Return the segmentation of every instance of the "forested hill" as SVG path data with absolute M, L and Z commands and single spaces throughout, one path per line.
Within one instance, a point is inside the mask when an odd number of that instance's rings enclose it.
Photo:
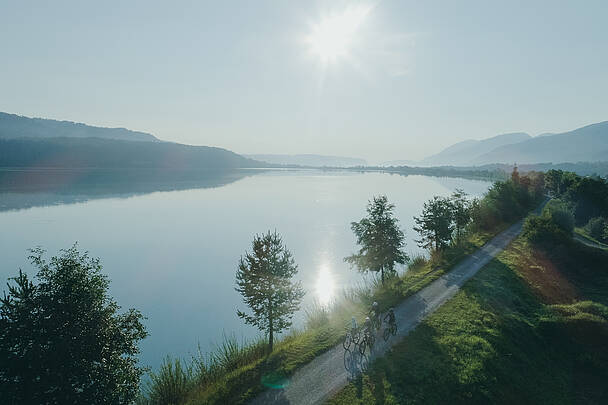
M 123 128 L 110 128 L 90 126 L 85 124 L 72 122 L 38 118 L 32 118 L 0 112 L 0 138 L 6 138 L 19 139 L 23 138 L 44 139 L 56 137 L 84 138 L 91 137 L 110 139 L 115 139 L 137 141 L 159 141 L 156 137 L 148 133 L 130 130 Z
M 194 146 L 164 142 L 142 142 L 93 138 L 53 138 L 36 140 L 30 139 L 0 139 L 0 167 L 31 168 L 109 168 L 113 169 L 130 168 L 179 169 L 217 169 L 266 167 L 270 165 L 243 157 L 233 152 L 221 148 L 201 146 Z

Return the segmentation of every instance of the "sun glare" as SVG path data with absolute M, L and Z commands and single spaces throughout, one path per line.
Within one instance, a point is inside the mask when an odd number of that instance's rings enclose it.
M 326 305 L 330 304 L 333 299 L 334 295 L 334 291 L 335 287 L 333 278 L 331 272 L 327 266 L 322 266 L 319 271 L 319 273 L 316 284 L 316 288 L 317 298 L 321 305 Z
M 306 38 L 306 42 L 310 49 L 311 53 L 318 57 L 322 63 L 327 64 L 349 56 L 349 53 L 356 41 L 356 35 L 359 28 L 365 20 L 372 7 L 359 5 L 359 6 L 350 7 L 340 13 L 329 15 L 324 17 L 317 23 L 312 26 L 311 31 Z

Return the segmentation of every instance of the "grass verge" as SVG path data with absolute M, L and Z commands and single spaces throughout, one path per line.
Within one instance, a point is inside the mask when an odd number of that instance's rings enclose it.
M 374 363 L 368 373 L 350 384 L 329 402 L 333 404 L 487 403 L 608 403 L 608 300 L 608 254 L 573 242 L 564 250 L 550 255 L 531 248 L 519 238 L 466 284 L 457 295 L 428 318 L 385 356 Z

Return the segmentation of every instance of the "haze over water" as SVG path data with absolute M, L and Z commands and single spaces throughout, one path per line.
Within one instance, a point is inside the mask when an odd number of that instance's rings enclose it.
M 167 354 L 186 357 L 196 352 L 198 342 L 205 352 L 226 333 L 249 339 L 258 335 L 257 330 L 244 324 L 235 314 L 237 308 L 246 309 L 234 287 L 236 269 L 239 257 L 248 249 L 255 234 L 275 229 L 281 234 L 299 266 L 298 276 L 307 292 L 304 307 L 316 300 L 327 303 L 342 289 L 362 281 L 364 277 L 343 262 L 343 258 L 356 250 L 355 241 L 349 224 L 364 217 L 366 203 L 373 195 L 384 194 L 396 205 L 395 213 L 407 236 L 406 252 L 413 254 L 422 252 L 413 241 L 418 237 L 412 229 L 414 215 L 419 215 L 424 201 L 435 195 L 448 195 L 460 187 L 473 196 L 481 196 L 491 184 L 485 181 L 417 176 L 403 176 L 378 173 L 308 171 L 274 171 L 262 172 L 218 187 L 156 192 L 123 198 L 104 198 L 69 204 L 36 207 L 0 212 L 0 254 L 3 260 L 0 276 L 3 281 L 17 273 L 19 268 L 31 273 L 31 268 L 26 258 L 28 248 L 41 245 L 52 255 L 76 242 L 93 256 L 101 258 L 105 273 L 111 280 L 110 292 L 124 309 L 133 307 L 143 311 L 150 334 L 141 344 L 143 364 L 156 368 Z M 0 200 L 15 201 L 15 194 L 0 193 Z M 301 311 L 296 317 L 296 325 L 303 320 Z M 58 203 L 47 193 L 50 203 Z

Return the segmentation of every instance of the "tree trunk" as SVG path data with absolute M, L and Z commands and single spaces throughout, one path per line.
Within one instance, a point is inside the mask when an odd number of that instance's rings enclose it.
M 272 313 L 270 313 L 269 320 L 269 349 L 271 354 L 273 350 L 273 331 L 274 333 L 273 322 Z

